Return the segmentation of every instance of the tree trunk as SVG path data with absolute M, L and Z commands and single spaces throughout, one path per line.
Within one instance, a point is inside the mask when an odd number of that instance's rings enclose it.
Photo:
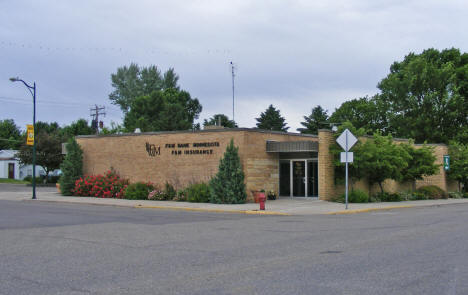
M 382 195 L 384 192 L 382 184 L 382 182 L 378 182 L 378 183 L 380 187 Z

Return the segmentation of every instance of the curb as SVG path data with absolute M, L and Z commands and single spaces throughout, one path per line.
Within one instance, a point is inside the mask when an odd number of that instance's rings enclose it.
M 403 205 L 401 206 L 392 206 L 380 208 L 372 208 L 360 209 L 352 210 L 338 211 L 325 213 L 325 215 L 336 215 L 353 214 L 370 212 L 377 211 L 383 211 L 397 209 L 407 208 L 424 207 L 422 206 L 407 205 Z
M 272 211 L 268 211 L 246 210 L 230 210 L 218 209 L 196 208 L 187 207 L 169 206 L 162 206 L 142 205 L 133 206 L 134 208 L 151 209 L 177 210 L 182 211 L 195 211 L 202 212 L 225 213 L 235 213 L 239 214 L 262 215 L 275 215 L 290 216 L 290 214 L 280 212 Z

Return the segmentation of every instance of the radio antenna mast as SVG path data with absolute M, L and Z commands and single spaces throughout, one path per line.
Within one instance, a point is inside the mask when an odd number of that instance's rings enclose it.
M 235 66 L 233 62 L 231 60 L 230 65 L 231 65 L 232 81 L 232 120 L 235 121 L 235 118 L 234 113 L 235 115 L 234 108 L 234 102 L 235 86 L 234 82 L 235 72 Z

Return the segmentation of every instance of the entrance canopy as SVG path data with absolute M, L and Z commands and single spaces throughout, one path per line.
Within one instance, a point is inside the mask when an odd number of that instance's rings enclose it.
M 285 141 L 281 142 L 273 141 L 267 141 L 266 144 L 266 151 L 269 152 L 282 152 L 280 153 L 287 152 L 318 152 L 318 142 L 312 141 Z

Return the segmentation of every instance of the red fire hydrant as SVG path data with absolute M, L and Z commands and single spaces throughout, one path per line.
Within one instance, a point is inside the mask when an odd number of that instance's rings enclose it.
M 264 192 L 260 192 L 258 196 L 260 206 L 260 210 L 265 210 L 265 203 L 266 199 L 265 194 Z

